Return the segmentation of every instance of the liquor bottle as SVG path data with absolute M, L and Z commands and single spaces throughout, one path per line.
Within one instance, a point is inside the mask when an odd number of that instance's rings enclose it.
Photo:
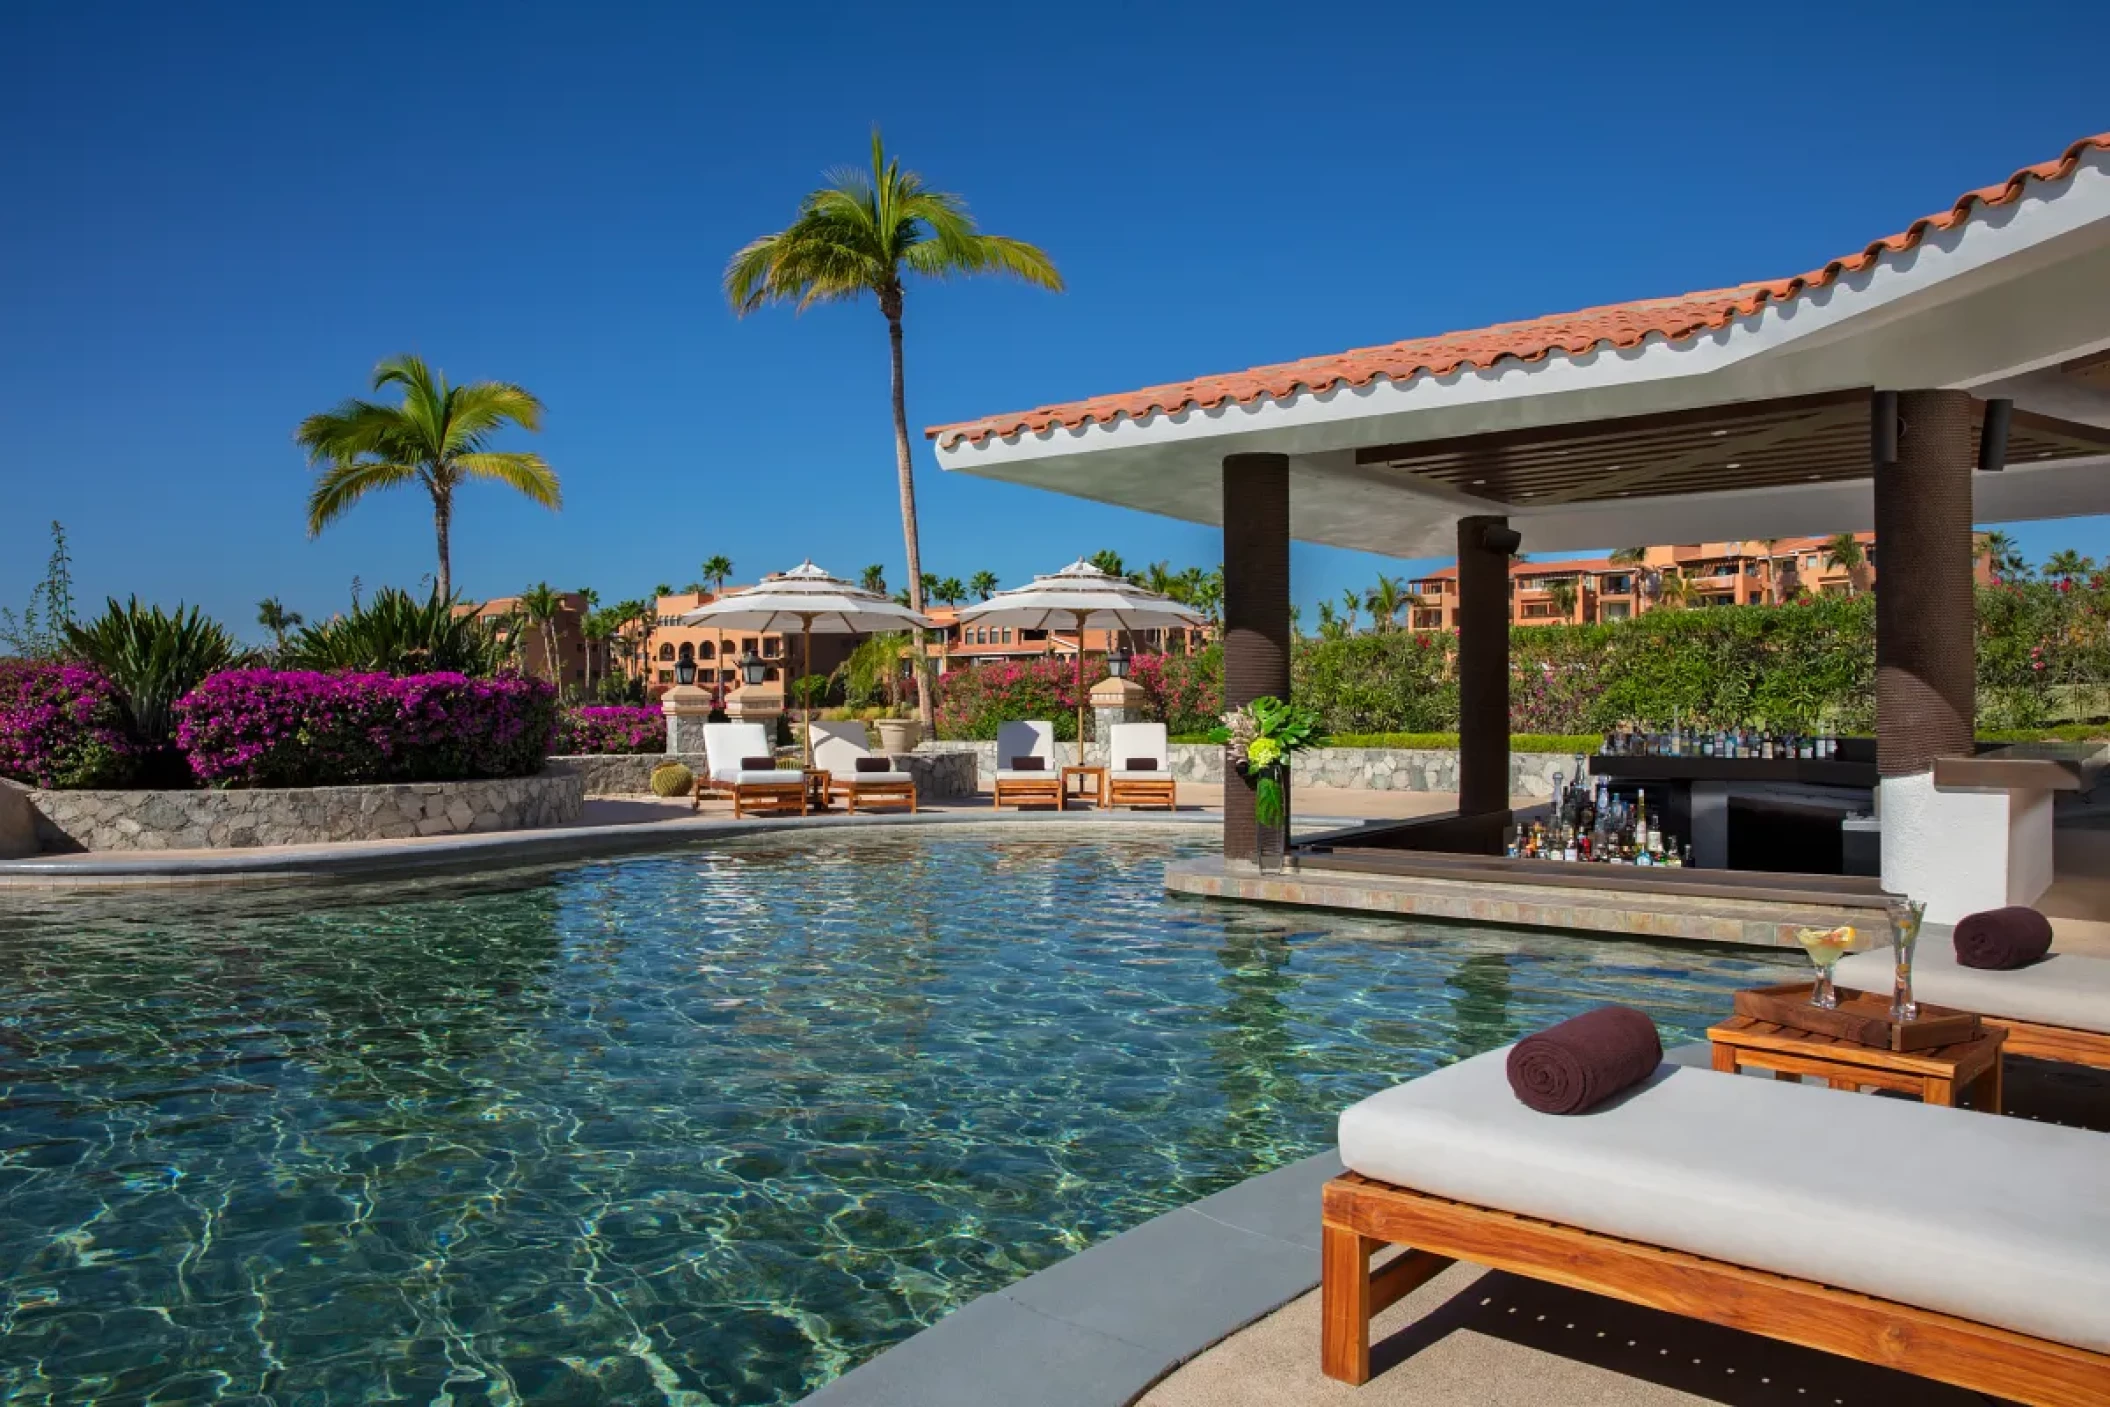
M 1680 849 L 1674 840 L 1666 846 L 1665 863 L 1669 868 L 1682 868 L 1683 863 Z

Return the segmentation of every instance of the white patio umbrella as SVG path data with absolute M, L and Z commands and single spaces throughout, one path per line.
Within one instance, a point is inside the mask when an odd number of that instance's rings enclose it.
M 935 628 L 936 622 L 908 607 L 848 581 L 834 578 L 809 560 L 788 572 L 769 575 L 753 586 L 729 593 L 681 616 L 684 624 L 706 624 L 722 629 L 788 634 L 795 627 L 801 636 L 805 667 L 810 673 L 812 633 L 859 635 L 912 627 Z M 804 709 L 806 763 L 812 763 L 811 708 L 809 699 Z
M 1077 633 L 1076 671 L 1078 700 L 1077 759 L 1083 762 L 1085 697 L 1083 679 L 1084 633 L 1086 629 L 1131 630 L 1203 625 L 1204 617 L 1192 608 L 1079 560 L 1054 574 L 1036 576 L 1029 585 L 994 594 L 987 600 L 957 611 L 958 622 L 1050 630 L 1067 629 Z

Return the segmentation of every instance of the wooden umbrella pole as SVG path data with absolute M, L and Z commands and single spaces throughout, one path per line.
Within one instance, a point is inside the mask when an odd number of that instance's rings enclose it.
M 1085 616 L 1081 613 L 1076 616 L 1077 632 L 1077 646 L 1075 670 L 1075 681 L 1077 693 L 1076 746 L 1076 764 L 1080 767 L 1085 766 L 1085 697 L 1083 689 L 1085 640 Z

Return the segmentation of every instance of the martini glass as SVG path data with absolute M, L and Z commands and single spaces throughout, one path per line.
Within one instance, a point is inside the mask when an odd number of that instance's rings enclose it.
M 1886 905 L 1894 960 L 1894 985 L 1890 1016 L 1894 1023 L 1915 1020 L 1919 1010 L 1913 998 L 1912 971 L 1915 947 L 1926 907 L 1925 903 L 1900 896 L 1889 899 Z
M 1836 1009 L 1838 1001 L 1833 981 L 1833 968 L 1853 944 L 1856 933 L 1849 925 L 1831 929 L 1803 928 L 1798 930 L 1797 937 L 1818 973 L 1810 1001 L 1811 1005 L 1824 1009 Z

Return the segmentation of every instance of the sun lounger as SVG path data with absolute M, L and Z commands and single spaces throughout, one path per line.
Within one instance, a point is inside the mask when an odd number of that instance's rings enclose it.
M 1676 1313 L 2045 1407 L 2110 1402 L 2110 1135 L 1672 1066 L 1590 1113 L 1567 1117 L 1533 1113 L 1511 1093 L 1500 1049 L 1370 1097 L 1341 1115 L 1340 1154 L 1349 1171 L 1323 1191 L 1323 1371 L 1352 1384 L 1369 1377 L 1369 1319 L 1457 1259 Z M 1390 1242 L 1411 1248 L 1372 1273 L 1371 1254 Z
M 1053 723 L 1043 721 L 1001 723 L 997 739 L 995 779 L 993 785 L 994 805 L 1052 805 L 1059 809 L 1064 805 L 1056 753 Z M 1013 767 L 1015 758 L 1040 758 L 1040 769 L 1030 770 Z
M 1108 806 L 1160 806 L 1169 810 L 1177 808 L 1177 785 L 1171 770 L 1167 729 L 1163 723 L 1116 723 L 1109 731 L 1108 756 Z M 1134 767 L 1135 762 L 1150 762 L 1147 768 Z
M 743 768 L 742 763 L 747 759 L 771 756 L 774 751 L 761 723 L 710 723 L 703 727 L 708 773 L 697 778 L 692 799 L 692 811 L 706 794 L 728 796 L 733 800 L 735 818 L 744 818 L 750 811 L 777 812 L 793 810 L 807 815 L 807 789 L 804 771 Z
M 1918 943 L 1913 970 L 1915 1000 L 1972 1012 L 2009 1030 L 2004 1054 L 2110 1069 L 2110 959 L 2054 953 L 2036 964 L 2012 970 L 1981 970 L 1958 964 L 1946 930 L 1938 932 L 1930 926 Z M 1886 943 L 1845 959 L 1835 968 L 1835 979 L 1840 986 L 1887 994 L 1893 985 L 1893 959 Z
M 848 811 L 854 815 L 861 805 L 906 805 L 913 814 L 917 809 L 917 788 L 913 777 L 907 772 L 890 769 L 883 771 L 859 770 L 858 760 L 884 756 L 871 752 L 866 726 L 860 721 L 813 723 L 813 757 L 815 766 L 829 773 L 829 800 L 845 802 Z

